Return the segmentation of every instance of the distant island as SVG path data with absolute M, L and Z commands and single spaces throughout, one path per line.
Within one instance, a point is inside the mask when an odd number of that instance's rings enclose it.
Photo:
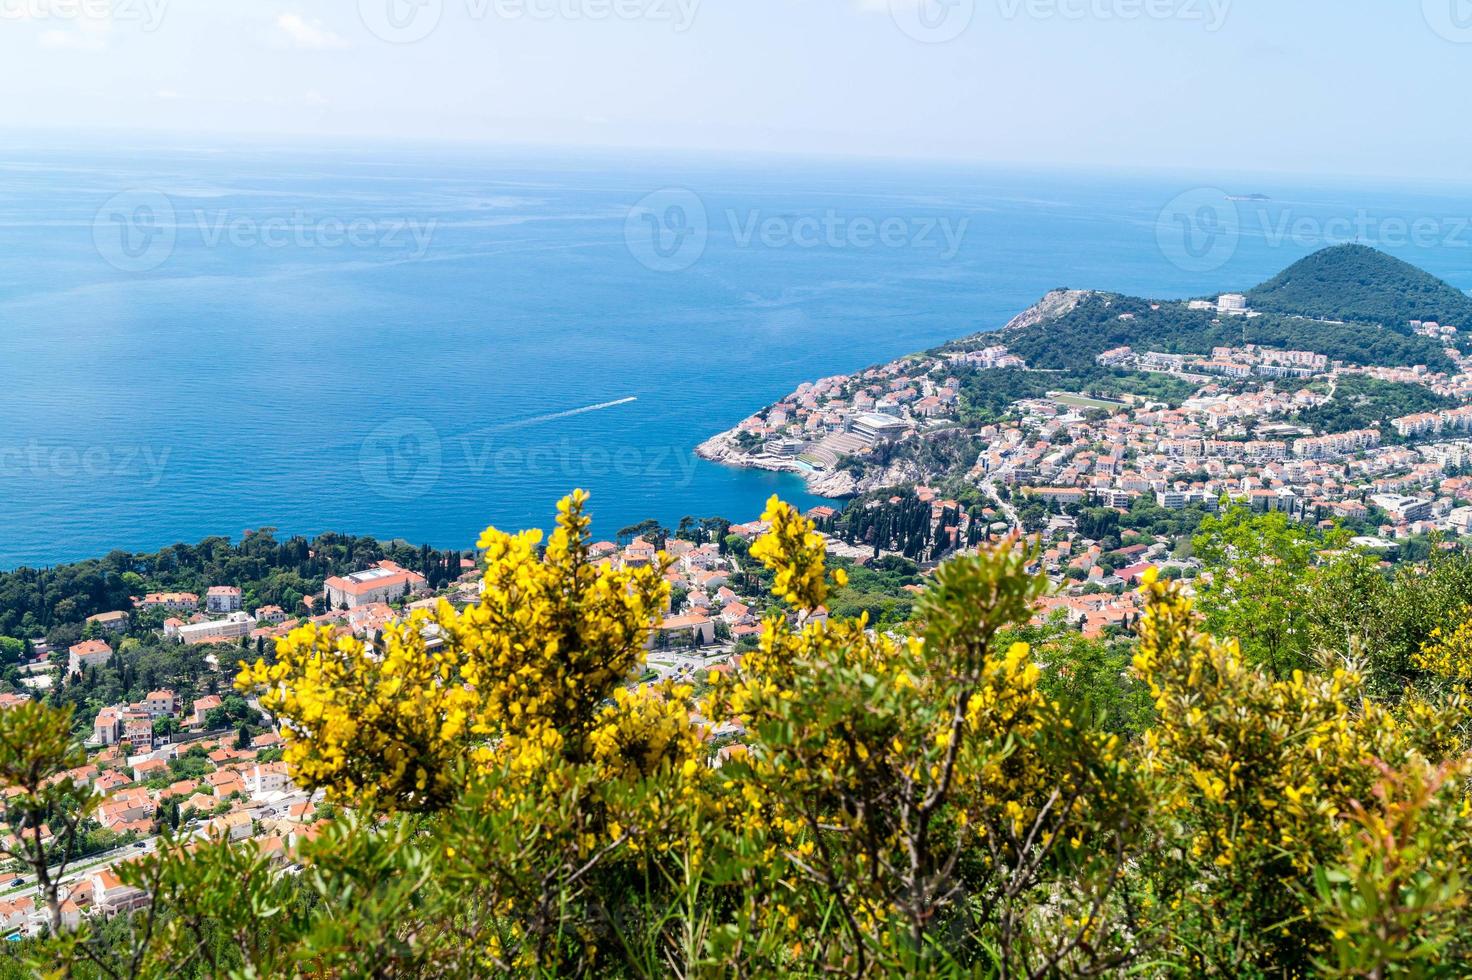
M 1252 193 L 1244 195 L 1228 195 L 1228 200 L 1232 201 L 1253 202 L 1263 202 L 1272 200 L 1269 196 L 1259 193 Z

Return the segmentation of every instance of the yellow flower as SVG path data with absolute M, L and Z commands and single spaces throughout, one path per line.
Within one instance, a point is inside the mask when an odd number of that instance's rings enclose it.
M 539 555 L 540 531 L 511 535 L 489 528 L 481 537 L 485 568 L 481 601 L 457 612 L 446 602 L 387 627 L 379 649 L 315 624 L 298 629 L 278 643 L 275 664 L 242 665 L 236 686 L 258 691 L 262 705 L 284 719 L 285 759 L 299 784 L 329 790 L 335 798 L 393 809 L 434 810 L 449 805 L 469 778 L 505 766 L 526 777 L 559 758 L 585 752 L 608 778 L 648 775 L 665 763 L 689 761 L 700 746 L 687 712 L 688 688 L 672 687 L 630 698 L 621 687 L 643 662 L 645 640 L 669 593 L 662 565 L 615 569 L 598 566 L 588 555 L 590 519 L 582 512 L 588 496 L 579 490 L 559 504 L 556 528 Z M 442 641 L 431 650 L 427 635 Z

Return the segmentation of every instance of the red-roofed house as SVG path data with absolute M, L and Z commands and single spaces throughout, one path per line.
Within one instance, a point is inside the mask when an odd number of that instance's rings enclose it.
M 133 766 L 132 770 L 135 780 L 143 781 L 158 775 L 161 775 L 169 771 L 167 762 L 161 759 L 148 759 Z
M 148 693 L 143 704 L 144 710 L 153 718 L 165 717 L 173 715 L 177 707 L 177 701 L 174 691 L 166 689 L 162 689 Z
M 89 879 L 91 886 L 94 907 L 105 915 L 110 915 L 143 907 L 149 902 L 149 896 L 145 891 L 123 883 L 117 874 L 109 867 L 90 873 Z
M 101 640 L 86 640 L 74 645 L 69 648 L 69 673 L 79 673 L 86 667 L 92 667 L 104 665 L 113 657 L 114 652 L 110 645 Z
M 171 593 L 150 593 L 135 601 L 135 605 L 140 608 L 161 607 L 171 611 L 184 611 L 197 609 L 200 600 L 196 594 L 183 592 Z
M 207 695 L 196 699 L 193 703 L 189 723 L 195 726 L 205 726 L 205 715 L 211 710 L 222 706 L 222 699 L 216 695 Z
M 226 614 L 243 610 L 243 596 L 242 591 L 239 587 L 231 586 L 213 586 L 208 589 L 206 597 L 206 608 L 209 613 Z
M 715 630 L 713 621 L 707 616 L 698 614 L 683 615 L 668 617 L 660 624 L 659 631 L 679 641 L 689 642 L 693 644 L 707 645 L 715 642 Z
M 720 616 L 729 626 L 734 626 L 753 622 L 755 617 L 750 614 L 750 610 L 748 606 L 738 601 L 727 602 L 721 611 Z
M 94 624 L 99 628 L 107 632 L 123 632 L 127 630 L 130 620 L 129 614 L 125 611 L 118 610 L 96 614 L 87 618 L 86 622 Z
M 1115 571 L 1115 575 L 1128 585 L 1137 583 L 1146 570 L 1156 566 L 1151 562 L 1141 562 Z
M 385 559 L 372 568 L 343 577 L 335 576 L 328 578 L 324 584 L 324 593 L 331 608 L 353 608 L 370 603 L 389 603 L 402 598 L 414 591 L 424 588 L 428 582 L 420 575 Z

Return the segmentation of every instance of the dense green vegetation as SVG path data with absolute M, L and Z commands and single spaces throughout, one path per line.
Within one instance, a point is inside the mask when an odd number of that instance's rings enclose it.
M 1010 414 L 1013 403 L 1022 399 L 1043 397 L 1048 390 L 1057 390 L 1061 383 L 1059 375 L 1010 368 L 1001 370 L 973 371 L 958 375 L 961 382 L 960 397 L 960 418 L 963 425 L 973 427 L 991 424 Z
M 270 527 L 246 534 L 238 544 L 223 537 L 210 537 L 195 545 L 177 544 L 153 553 L 112 552 L 105 557 L 43 569 L 24 568 L 0 573 L 0 636 L 31 638 L 45 634 L 55 647 L 77 642 L 86 617 L 101 612 L 132 609 L 131 598 L 149 591 L 184 591 L 202 596 L 211 585 L 228 584 L 242 587 L 246 609 L 265 604 L 279 605 L 290 614 L 299 613 L 302 596 L 320 594 L 325 577 L 353 572 L 386 558 L 425 575 L 433 588 L 459 577 L 461 553 L 333 533 L 323 534 L 312 540 L 297 535 L 279 542 Z
M 157 636 L 141 633 L 116 643 L 118 652 L 107 665 L 86 668 L 80 675 L 59 678 L 47 697 L 49 704 L 73 706 L 79 731 L 89 731 L 97 712 L 107 705 L 140 701 L 151 691 L 163 688 L 172 689 L 186 708 L 198 697 L 207 694 L 222 694 L 230 691 L 228 679 L 206 661 L 206 656 L 213 654 L 227 670 L 237 661 L 256 656 L 255 644 L 245 648 L 233 645 L 205 646 L 182 645 Z
M 885 556 L 867 565 L 860 565 L 844 559 L 834 559 L 833 565 L 847 570 L 848 584 L 835 588 L 828 604 L 830 615 L 842 618 L 855 618 L 866 613 L 871 623 L 882 626 L 891 626 L 903 623 L 909 619 L 916 596 L 906 590 L 906 586 L 917 587 L 923 582 L 917 564 L 895 556 Z
M 1013 368 L 994 370 L 959 369 L 951 372 L 961 381 L 960 395 L 961 399 L 960 420 L 965 427 L 975 427 L 994 423 L 1010 414 L 1012 405 L 1018 400 L 1045 397 L 1049 391 L 1065 391 L 1105 398 L 1116 398 L 1129 394 L 1177 406 L 1194 392 L 1195 386 L 1191 382 L 1175 377 L 1109 369 L 1092 365 L 1092 354 L 1088 365 L 1061 371 L 1041 371 Z M 976 461 L 973 455 L 968 464 Z
M 1114 294 L 1094 293 L 1081 300 L 1073 310 L 1046 324 L 1005 331 L 995 337 L 1035 369 L 1091 371 L 1097 354 L 1119 346 L 1179 354 L 1209 354 L 1214 347 L 1256 344 L 1277 348 L 1309 350 L 1349 364 L 1391 366 L 1425 365 L 1438 372 L 1456 369 L 1437 341 L 1366 323 L 1324 323 L 1293 316 L 1271 314 L 1255 317 L 1221 316 L 1211 310 L 1190 310 L 1185 303 L 1151 301 Z
M 973 521 L 971 540 L 962 542 L 955 537 L 961 518 L 960 506 L 945 509 L 932 527 L 932 503 L 921 500 L 912 487 L 878 490 L 851 500 L 840 513 L 818 523 L 819 528 L 848 544 L 872 549 L 872 557 L 878 561 L 882 551 L 895 551 L 914 562 L 935 561 L 962 544 L 974 544 L 979 529 Z
M 902 440 L 880 442 L 861 460 L 850 458 L 860 469 L 888 467 L 893 462 L 904 460 L 916 463 L 927 472 L 938 473 L 965 472 L 973 465 L 986 445 L 986 440 L 963 428 L 951 428 Z
M 1445 282 L 1408 263 L 1364 245 L 1348 244 L 1316 251 L 1247 293 L 1248 303 L 1253 309 L 1321 318 L 1378 323 L 1402 331 L 1411 319 L 1432 320 L 1472 330 L 1472 298 Z
M 1019 637 L 1039 651 L 1046 651 L 1047 667 L 1042 676 L 1041 688 L 1049 697 L 1074 707 L 1081 713 L 1096 720 L 1102 729 L 1122 735 L 1133 736 L 1143 733 L 1155 716 L 1148 690 L 1131 671 L 1134 644 L 1130 640 L 1116 638 L 1093 640 L 1083 638 L 1075 629 L 1055 621 L 1041 626 L 1026 625 L 1017 631 Z
M 1454 399 L 1440 395 L 1421 385 L 1386 381 L 1360 376 L 1345 376 L 1337 381 L 1333 399 L 1328 403 L 1300 412 L 1297 417 L 1299 421 L 1326 433 L 1335 433 L 1370 427 L 1381 427 L 1385 438 L 1394 440 L 1395 431 L 1382 423 L 1386 420 L 1410 414 L 1453 408 L 1457 403 Z

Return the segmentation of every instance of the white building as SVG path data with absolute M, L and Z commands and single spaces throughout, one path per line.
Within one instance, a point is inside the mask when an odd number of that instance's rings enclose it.
M 1431 515 L 1431 501 L 1403 495 L 1386 493 L 1370 495 L 1369 501 L 1384 510 L 1398 522 L 1408 522 L 1426 519 Z
M 78 673 L 87 667 L 103 666 L 112 658 L 114 652 L 110 645 L 100 640 L 87 640 L 74 645 L 69 648 L 69 673 Z
M 185 644 L 194 644 L 241 638 L 248 635 L 256 626 L 256 620 L 241 610 L 231 613 L 225 618 L 180 626 L 177 631 L 179 637 Z
M 324 591 L 330 608 L 351 608 L 375 602 L 390 603 L 426 586 L 427 582 L 423 577 L 386 559 L 374 567 L 344 577 L 332 576 L 324 582 Z
M 274 793 L 290 792 L 294 787 L 289 777 L 286 764 L 278 761 L 273 763 L 257 764 L 243 772 L 245 787 L 252 797 L 259 797 Z
M 172 716 L 177 708 L 177 699 L 175 693 L 168 689 L 154 690 L 148 693 L 143 703 L 144 710 L 153 718 Z
M 851 422 L 850 431 L 870 445 L 874 444 L 882 440 L 896 438 L 909 430 L 909 425 L 903 421 L 886 415 L 874 413 L 867 413 L 856 416 Z
M 221 614 L 236 612 L 243 609 L 243 602 L 242 591 L 239 587 L 227 586 L 213 586 L 207 591 L 206 604 L 207 612 Z

